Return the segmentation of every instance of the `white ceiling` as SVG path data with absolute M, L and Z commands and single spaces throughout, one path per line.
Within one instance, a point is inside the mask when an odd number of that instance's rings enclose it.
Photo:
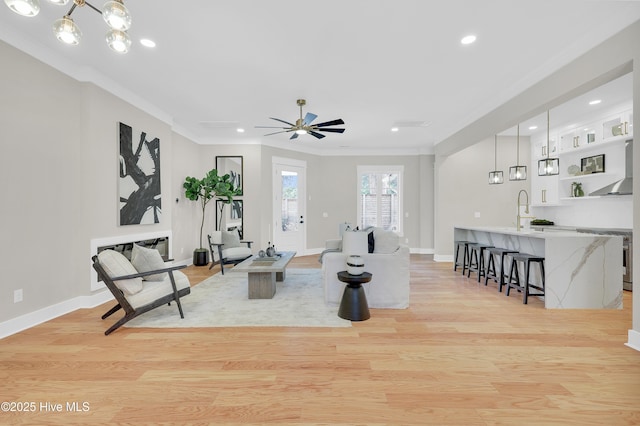
M 84 34 L 80 46 L 64 46 L 52 36 L 52 22 L 66 13 L 70 6 L 60 7 L 42 0 L 40 14 L 34 18 L 19 17 L 3 5 L 0 9 L 0 38 L 81 80 L 90 80 L 172 124 L 175 130 L 201 143 L 250 143 L 263 142 L 284 146 L 347 152 L 358 148 L 429 152 L 436 144 L 640 18 L 640 1 L 556 0 L 451 0 L 444 1 L 410 0 L 329 0 L 311 2 L 304 0 L 259 0 L 213 1 L 125 0 L 133 16 L 133 27 L 128 31 L 134 42 L 130 53 L 121 56 L 110 51 L 103 40 L 106 28 L 99 15 L 86 7 L 75 10 L 72 16 Z M 341 118 L 345 121 L 345 134 L 330 134 L 320 141 L 308 135 L 289 142 L 287 133 L 264 138 L 265 130 L 253 126 L 278 125 L 269 116 L 293 122 L 299 116 L 297 98 L 308 100 L 304 111 L 318 114 L 318 122 Z M 399 132 L 391 133 L 390 128 L 402 122 L 428 123 L 417 127 L 401 127 Z M 478 35 L 476 43 L 463 47 L 459 39 L 468 34 Z M 138 41 L 145 36 L 157 42 L 155 50 L 142 47 Z M 238 134 L 235 127 L 244 127 L 246 133 Z

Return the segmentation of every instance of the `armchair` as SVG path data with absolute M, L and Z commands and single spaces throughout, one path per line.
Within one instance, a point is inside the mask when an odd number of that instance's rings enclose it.
M 143 258 L 136 262 L 136 252 L 143 250 L 156 252 L 153 259 L 163 261 L 160 255 L 156 250 L 144 249 L 134 245 L 131 263 L 125 256 L 113 250 L 104 250 L 97 255 L 92 257 L 93 267 L 117 301 L 117 305 L 112 308 L 102 316 L 103 320 L 122 308 L 126 315 L 105 331 L 106 336 L 130 320 L 161 305 L 168 304 L 172 301 L 176 302 L 181 318 L 185 318 L 179 298 L 190 294 L 190 283 L 187 276 L 177 270 L 187 267 L 183 265 L 154 269 L 150 268 L 148 252 L 137 259 Z M 138 269 L 133 265 L 137 264 Z
M 216 264 L 220 264 L 222 273 L 224 276 L 224 265 L 234 264 L 235 265 L 243 261 L 252 256 L 251 245 L 252 241 L 241 241 L 237 230 L 232 231 L 216 231 L 208 235 L 208 239 L 212 260 L 209 270 Z M 246 246 L 241 245 L 246 243 Z

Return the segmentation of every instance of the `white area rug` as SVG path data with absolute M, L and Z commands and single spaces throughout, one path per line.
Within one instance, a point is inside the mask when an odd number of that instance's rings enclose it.
M 219 273 L 197 285 L 193 286 L 190 294 L 181 299 L 185 318 L 181 320 L 176 303 L 156 308 L 125 324 L 125 327 L 174 328 L 205 327 L 281 326 L 286 327 L 350 327 L 352 323 L 337 316 L 338 307 L 325 305 L 321 277 L 321 271 L 317 269 L 287 269 L 285 282 L 277 282 L 276 294 L 273 299 L 248 299 L 247 273 L 228 271 L 223 275 Z

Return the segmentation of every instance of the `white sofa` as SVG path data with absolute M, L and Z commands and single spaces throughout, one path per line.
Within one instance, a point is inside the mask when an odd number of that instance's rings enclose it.
M 372 274 L 371 282 L 362 285 L 370 308 L 380 308 L 403 309 L 408 307 L 410 294 L 409 249 L 406 245 L 399 244 L 399 239 L 396 234 L 389 231 L 379 230 L 375 228 L 374 233 L 374 246 L 373 253 L 369 253 L 367 247 L 367 231 L 348 231 L 343 234 L 342 245 L 340 240 L 333 240 L 327 241 L 327 249 L 321 257 L 325 303 L 332 305 L 339 305 L 346 284 L 338 280 L 337 273 L 346 270 L 346 262 L 349 255 L 360 255 L 364 261 L 364 270 Z

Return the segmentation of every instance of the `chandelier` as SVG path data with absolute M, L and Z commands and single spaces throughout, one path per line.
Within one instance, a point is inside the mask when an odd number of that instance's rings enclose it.
M 105 37 L 107 43 L 111 49 L 118 53 L 127 53 L 131 45 L 131 40 L 126 31 L 131 27 L 131 16 L 128 10 L 124 5 L 122 0 L 115 0 L 107 1 L 103 6 L 101 10 L 84 0 L 73 0 L 73 4 L 66 15 L 54 22 L 53 31 L 57 39 L 67 44 L 74 45 L 79 44 L 82 34 L 79 28 L 71 17 L 71 15 L 77 7 L 89 6 L 89 8 L 101 14 L 104 20 L 110 28 Z M 40 10 L 39 0 L 4 0 L 6 4 L 11 10 L 20 15 L 28 17 L 36 16 Z M 70 2 L 67 0 L 48 0 L 48 2 L 58 5 L 63 6 Z

